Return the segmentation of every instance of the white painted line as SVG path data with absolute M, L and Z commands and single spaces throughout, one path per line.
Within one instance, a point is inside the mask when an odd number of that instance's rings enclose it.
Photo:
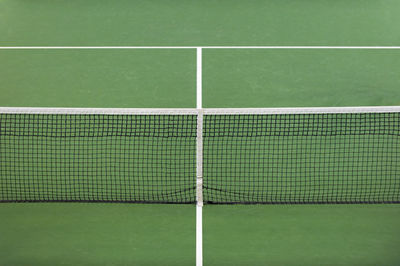
M 203 247 L 202 240 L 203 236 L 202 231 L 203 222 L 202 218 L 203 196 L 203 121 L 202 98 L 202 48 L 198 47 L 196 50 L 196 106 L 198 111 L 197 120 L 197 150 L 196 159 L 197 163 L 196 172 L 196 199 L 197 203 L 196 210 L 196 266 L 203 266 Z
M 196 266 L 202 266 L 203 264 L 203 247 L 202 238 L 203 234 L 202 229 L 202 206 L 197 205 L 196 208 Z
M 78 50 L 83 49 L 199 49 L 197 48 L 204 49 L 340 49 L 369 50 L 373 49 L 376 50 L 389 49 L 396 50 L 400 49 L 400 46 L 0 46 L 0 50 L 36 50 L 34 49 L 49 50 L 58 49 L 63 50 L 74 49 Z
M 63 50 L 67 50 L 71 49 L 72 50 L 77 49 L 75 50 L 86 49 L 195 49 L 198 47 L 184 46 L 5 46 L 1 47 L 0 45 L 0 49 L 4 49 L 4 50 L 8 49 L 13 50 L 51 50 L 56 49 Z
M 196 60 L 197 64 L 196 71 L 197 69 L 196 82 L 196 96 L 197 94 L 196 100 L 197 104 L 196 102 L 197 109 L 201 109 L 202 107 L 202 48 L 197 48 L 196 51 Z
M 400 49 L 400 46 L 205 46 L 201 48 L 208 49 Z

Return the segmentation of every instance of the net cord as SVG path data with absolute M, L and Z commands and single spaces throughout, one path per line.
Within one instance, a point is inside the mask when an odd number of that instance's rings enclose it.
M 34 107 L 0 107 L 0 113 L 15 114 L 95 114 L 118 115 L 194 115 L 198 115 L 199 109 L 191 108 L 183 108 L 179 109 L 169 108 L 86 108 Z M 312 114 L 335 113 L 389 113 L 400 112 L 400 106 L 368 106 L 364 107 L 310 107 L 288 108 L 200 108 L 204 115 L 215 115 L 254 114 Z

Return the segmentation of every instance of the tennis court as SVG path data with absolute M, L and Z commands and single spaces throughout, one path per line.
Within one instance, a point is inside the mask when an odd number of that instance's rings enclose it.
M 399 201 L 399 113 L 343 114 L 249 114 L 221 115 L 212 108 L 267 108 L 373 106 L 400 106 L 400 66 L 399 3 L 395 1 L 355 1 L 334 3 L 327 1 L 246 1 L 197 2 L 163 1 L 18 1 L 2 0 L 0 6 L 0 76 L 0 107 L 132 108 L 170 108 L 187 110 L 185 115 L 102 115 L 6 114 L 0 112 L 2 141 L 0 145 L 1 201 L 43 201 L 34 203 L 0 203 L 0 265 L 194 265 L 196 261 L 196 186 L 187 177 L 196 177 L 196 107 L 198 83 L 198 47 L 202 53 L 202 91 L 204 154 L 203 265 L 400 265 L 400 205 L 389 203 Z M 141 178 L 131 184 L 126 176 L 131 170 L 132 158 Z M 56 182 L 48 175 L 47 186 L 40 186 L 45 168 L 60 179 Z M 15 182 L 18 186 L 10 188 L 16 168 L 27 183 Z M 98 177 L 85 183 L 72 183 L 71 176 Z M 274 167 L 285 169 L 301 164 L 294 172 L 276 172 Z M 268 162 L 263 160 L 263 146 L 271 147 Z M 173 181 L 165 184 L 162 178 L 146 181 L 148 177 L 161 175 Z M 11 146 L 15 132 L 26 137 Z M 24 165 L 24 158 L 33 154 L 37 160 Z M 316 151 L 309 158 L 297 150 Z M 166 49 L 133 49 L 142 46 L 161 47 Z M 90 138 L 99 135 L 112 136 L 108 140 Z M 38 134 L 40 140 L 32 144 L 32 133 Z M 148 134 L 156 134 L 161 140 L 150 140 Z M 307 176 L 311 178 L 309 183 L 297 182 Z M 157 204 L 164 201 L 189 204 Z M 333 179 L 320 180 L 319 175 L 329 176 Z M 67 166 L 78 161 L 73 171 Z M 332 203 L 328 204 L 295 204 L 291 203 Z M 249 203 L 284 203 L 254 205 Z M 354 179 L 342 178 L 350 173 Z M 324 158 L 321 151 L 330 151 Z M 366 183 L 357 183 L 366 176 Z M 255 46 L 269 46 L 263 50 Z M 272 125 L 267 128 L 256 125 Z

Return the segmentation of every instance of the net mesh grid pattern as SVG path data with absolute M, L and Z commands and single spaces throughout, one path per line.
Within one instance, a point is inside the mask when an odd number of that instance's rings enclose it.
M 203 125 L 203 197 L 205 203 L 226 204 L 236 203 L 253 204 L 348 203 L 400 203 L 400 112 L 383 113 L 262 114 L 205 114 Z M 0 113 L 0 202 L 27 202 L 44 201 L 176 203 L 196 203 L 196 155 L 197 115 L 189 114 L 138 115 L 82 114 L 14 114 Z
M 242 203 L 246 204 L 267 203 L 286 203 L 290 204 L 313 203 L 389 203 L 400 202 L 400 113 L 340 113 L 338 114 L 291 114 L 259 115 L 204 115 L 204 200 L 209 203 Z
M 126 202 L 161 203 L 195 203 L 195 185 L 193 181 L 196 175 L 196 115 L 77 115 L 55 114 L 0 114 L 0 201 L 44 201 Z

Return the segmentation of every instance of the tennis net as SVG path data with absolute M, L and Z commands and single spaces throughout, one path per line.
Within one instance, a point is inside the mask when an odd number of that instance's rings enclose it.
M 149 113 L 141 114 L 131 114 L 73 113 L 69 114 L 68 111 L 54 109 L 40 113 L 0 113 L 0 201 L 45 201 L 121 202 L 166 203 L 194 203 L 195 199 L 196 153 L 196 116 L 191 114 L 182 115 Z
M 196 196 L 201 196 L 205 203 L 225 204 L 238 203 L 246 204 L 353 203 L 400 203 L 400 107 L 376 107 L 370 108 L 220 109 L 205 109 L 201 111 L 194 109 L 50 109 L 0 108 L 0 202 L 66 201 L 93 202 L 192 203 L 196 203 Z M 203 183 L 202 190 L 196 190 L 196 170 L 201 166 Z M 199 156 L 198 144 L 201 139 L 202 143 Z

